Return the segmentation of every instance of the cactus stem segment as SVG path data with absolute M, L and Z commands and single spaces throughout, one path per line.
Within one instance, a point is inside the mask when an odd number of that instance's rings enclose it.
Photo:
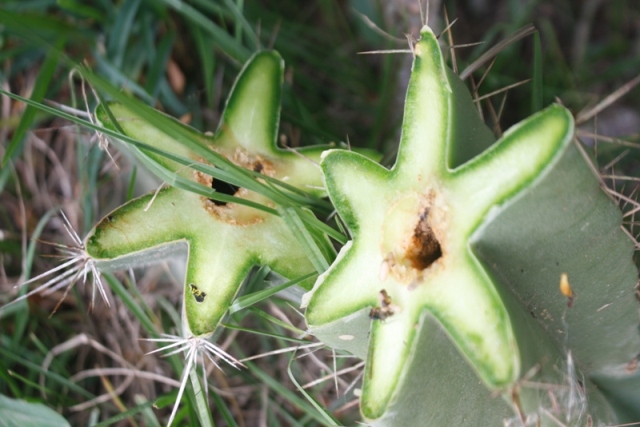
M 142 142 L 157 150 L 193 161 L 194 165 L 206 166 L 205 170 L 196 168 L 190 169 L 149 149 L 144 156 L 190 182 L 182 188 L 178 185 L 162 188 L 155 194 L 133 199 L 96 225 L 86 240 L 88 252 L 101 263 L 122 264 L 133 258 L 140 262 L 152 262 L 174 254 L 171 248 L 188 249 L 183 308 L 189 333 L 184 335 L 208 337 L 216 328 L 243 284 L 244 279 L 254 265 L 267 265 L 275 272 L 286 277 L 298 277 L 308 272 L 311 265 L 295 237 L 282 219 L 270 213 L 276 203 L 269 196 L 298 197 L 294 191 L 275 192 L 262 189 L 254 184 L 270 178 L 283 180 L 290 177 L 287 184 L 292 188 L 305 189 L 307 185 L 319 186 L 322 182 L 321 171 L 311 167 L 307 158 L 318 160 L 325 147 L 311 147 L 303 149 L 296 155 L 276 147 L 284 64 L 277 52 L 259 52 L 248 61 L 239 76 L 230 95 L 218 131 L 205 135 L 174 120 L 164 126 L 147 118 L 152 112 L 114 103 L 102 105 L 95 110 L 99 120 L 106 128 L 120 128 L 124 135 Z M 207 194 L 184 190 L 204 187 L 215 190 Z M 315 189 L 308 198 L 318 199 L 324 193 Z M 223 197 L 212 201 L 212 193 L 236 198 Z M 240 168 L 252 172 L 240 173 Z M 219 169 L 210 174 L 212 167 Z M 269 207 L 261 210 L 254 206 Z M 178 136 L 167 131 L 173 129 Z M 311 283 L 300 284 L 308 288 Z
M 522 368 L 521 343 L 509 311 L 511 307 L 472 249 L 473 238 L 491 218 L 535 182 L 540 181 L 566 150 L 574 133 L 571 114 L 559 105 L 552 106 L 507 131 L 500 140 L 475 156 L 457 165 L 451 162 L 459 143 L 466 138 L 491 143 L 494 137 L 480 131 L 467 135 L 457 134 L 466 126 L 483 129 L 476 112 L 470 109 L 468 116 L 459 103 L 470 105 L 468 92 L 459 88 L 460 82 L 448 73 L 436 38 L 429 28 L 425 28 L 415 48 L 415 58 L 406 101 L 402 137 L 396 163 L 391 169 L 386 169 L 360 155 L 342 150 L 331 150 L 323 156 L 321 164 L 329 196 L 353 237 L 353 244 L 345 246 L 337 260 L 318 279 L 309 297 L 306 315 L 311 332 L 321 334 L 339 321 L 369 310 L 370 337 L 361 404 L 363 416 L 371 420 L 381 418 L 396 399 L 406 368 L 414 357 L 421 324 L 427 313 L 435 318 L 490 389 L 504 391 L 520 377 Z M 336 330 L 338 336 L 353 329 Z

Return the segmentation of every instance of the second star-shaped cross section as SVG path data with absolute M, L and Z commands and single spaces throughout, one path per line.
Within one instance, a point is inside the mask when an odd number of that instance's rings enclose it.
M 406 100 L 401 141 L 396 165 L 389 170 L 355 153 L 339 150 L 326 152 L 321 163 L 329 196 L 354 239 L 344 247 L 332 267 L 319 278 L 312 292 L 307 295 L 307 320 L 311 331 L 366 310 L 372 319 L 371 333 L 360 408 L 366 418 L 375 419 L 383 414 L 391 399 L 413 348 L 421 318 L 426 310 L 436 318 L 488 386 L 498 389 L 515 381 L 520 375 L 518 349 L 505 306 L 490 277 L 471 249 L 474 234 L 499 210 L 517 197 L 520 192 L 542 176 L 558 160 L 573 137 L 573 119 L 569 112 L 559 105 L 554 105 L 508 130 L 500 140 L 492 145 L 493 137 L 480 121 L 469 95 L 460 82 L 446 67 L 436 38 L 430 29 L 425 27 L 414 50 L 415 59 Z M 464 145 L 463 151 L 480 153 L 474 157 L 458 151 Z M 490 146 L 483 151 L 473 147 Z

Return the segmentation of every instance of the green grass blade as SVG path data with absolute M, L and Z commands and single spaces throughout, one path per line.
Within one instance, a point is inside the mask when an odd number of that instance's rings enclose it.
M 138 321 L 140 321 L 148 334 L 153 337 L 158 337 L 157 326 L 147 315 L 147 310 L 143 309 L 122 284 L 120 281 L 110 274 L 104 274 L 103 276 L 109 285 L 112 291 L 116 294 Z
M 155 50 L 154 59 L 149 65 L 150 69 L 146 77 L 146 90 L 154 99 L 158 97 L 160 90 L 161 79 L 164 79 L 164 75 L 175 39 L 175 34 L 172 32 L 162 38 Z
M 305 331 L 304 331 L 281 320 L 275 317 L 270 315 L 262 310 L 251 306 L 251 312 L 260 317 L 263 318 L 272 324 L 276 325 L 284 329 L 289 330 L 296 334 L 301 335 L 305 334 Z
M 57 0 L 57 5 L 61 8 L 65 9 L 81 16 L 95 20 L 100 21 L 103 19 L 103 13 L 99 10 L 93 7 L 74 0 Z
M 152 96 L 146 92 L 146 90 L 137 83 L 133 81 L 108 60 L 98 55 L 95 55 L 97 69 L 102 73 L 107 76 L 112 83 L 125 88 L 132 93 L 144 100 L 147 104 L 152 105 L 154 101 Z
M 329 427 L 339 425 L 334 421 L 328 421 L 324 416 L 317 412 L 314 406 L 310 404 L 304 399 L 298 397 L 295 393 L 288 389 L 276 379 L 257 367 L 256 365 L 246 361 L 246 365 L 250 372 L 277 394 L 299 408 L 305 413 L 310 415 L 313 419 L 321 425 Z
M 206 395 L 201 388 L 200 379 L 198 378 L 197 369 L 193 368 L 189 373 L 189 377 L 191 385 L 192 386 L 195 400 L 195 407 L 200 423 L 199 425 L 203 427 L 214 427 L 213 419 L 206 399 Z
M 251 272 L 249 273 L 246 285 L 245 286 L 245 293 L 253 292 L 256 289 L 261 288 L 265 283 L 265 279 L 271 272 L 270 266 L 264 265 L 259 267 L 257 271 Z
M 137 173 L 137 166 L 133 165 L 131 173 L 131 175 L 127 189 L 126 200 L 127 201 L 131 200 L 133 197 Z
M 24 389 L 17 384 L 13 377 L 13 374 L 9 372 L 6 365 L 0 359 L 0 378 L 9 389 L 12 395 L 17 398 L 22 398 Z M 0 389 L 0 390 L 4 391 L 4 389 Z
M 113 64 L 117 68 L 121 68 L 124 58 L 124 53 L 126 49 L 127 42 L 130 37 L 135 17 L 140 5 L 141 0 L 126 0 L 120 7 L 116 16 L 116 21 L 111 32 L 111 36 L 108 40 L 107 45 L 107 53 Z
M 334 239 L 341 244 L 345 244 L 349 241 L 348 237 L 326 224 L 317 219 L 314 215 L 309 212 L 305 210 L 299 209 L 298 213 L 300 217 L 305 223 L 314 228 L 326 234 Z
M 303 395 L 322 417 L 324 418 L 328 425 L 333 426 L 338 426 L 340 425 L 335 418 L 334 418 L 328 413 L 324 409 L 317 401 L 302 388 L 295 378 L 291 369 L 292 364 L 295 359 L 295 354 L 293 354 L 289 361 L 287 368 L 287 372 L 291 380 L 295 386 Z
M 60 384 L 61 387 L 64 387 L 88 399 L 93 399 L 95 396 L 78 385 L 61 375 L 42 369 L 40 365 L 37 364 L 25 359 L 22 354 L 15 353 L 0 346 L 0 355 L 5 359 L 17 363 L 27 368 L 31 371 L 42 375 Z
M 209 33 L 218 46 L 228 55 L 240 63 L 244 63 L 250 56 L 250 51 L 239 43 L 225 30 L 212 21 L 199 11 L 190 5 L 180 0 L 160 0 L 161 2 L 175 10 L 204 31 Z
M 108 419 L 95 425 L 95 427 L 106 427 L 127 419 L 139 413 L 144 412 L 150 408 L 154 406 L 154 401 L 146 401 L 135 406 Z
M 6 148 L 5 154 L 1 166 L 6 167 L 8 161 L 20 150 L 24 140 L 25 134 L 32 124 L 35 118 L 37 110 L 31 106 L 27 106 L 9 144 Z M 47 55 L 38 74 L 30 100 L 41 102 L 44 98 L 51 83 L 57 64 L 57 55 L 51 50 Z M 61 46 L 65 43 L 59 40 L 58 45 Z
M 220 412 L 229 427 L 239 427 L 235 420 L 232 413 L 227 406 L 225 402 L 216 392 L 210 394 L 213 401 L 217 408 Z
M 280 340 L 291 342 L 302 345 L 309 344 L 309 341 L 301 339 L 295 338 L 290 337 L 279 334 L 270 333 L 250 328 L 242 327 L 237 325 L 233 325 L 226 323 L 222 323 L 221 325 L 230 330 L 235 330 L 248 333 L 255 335 L 263 336 Z
M 205 87 L 207 104 L 208 108 L 213 109 L 214 107 L 214 86 L 215 56 L 210 54 L 210 48 L 211 40 L 205 37 L 202 30 L 198 27 L 191 27 L 191 32 L 198 52 L 198 56 L 201 60 L 202 71 Z
M 140 395 L 135 395 L 134 400 L 138 406 L 146 405 L 141 410 L 142 415 L 147 427 L 161 427 L 161 425 L 152 409 L 154 401 L 148 401 L 144 396 Z M 147 405 L 149 403 L 152 405 Z
M 257 36 L 252 27 L 247 20 L 244 15 L 241 9 L 241 2 L 238 1 L 239 5 L 235 4 L 232 0 L 223 0 L 224 3 L 231 12 L 235 19 L 236 37 L 236 41 L 241 44 L 242 40 L 242 30 L 244 30 L 248 38 L 254 46 L 254 48 L 256 51 L 260 48 Z
M 309 259 L 319 273 L 322 273 L 329 268 L 329 263 L 304 224 L 298 213 L 299 209 L 292 207 L 279 207 L 278 211 L 296 238 L 301 244 L 305 250 Z
M 23 266 L 24 266 L 23 276 L 25 281 L 30 278 L 37 243 L 36 241 L 41 235 L 46 225 L 57 209 L 49 209 L 38 222 L 31 236 L 31 241 L 28 246 Z M 11 349 L 17 349 L 24 336 L 29 317 L 28 302 L 24 300 L 15 305 L 16 318 L 12 338 Z M 27 293 L 27 286 L 20 287 L 19 297 Z M 8 309 L 5 313 L 0 312 L 0 318 L 9 313 Z
M 229 314 L 232 314 L 242 310 L 260 302 L 272 296 L 281 291 L 317 275 L 317 273 L 313 272 L 282 284 L 271 288 L 265 289 L 242 296 L 236 299 L 229 309 Z

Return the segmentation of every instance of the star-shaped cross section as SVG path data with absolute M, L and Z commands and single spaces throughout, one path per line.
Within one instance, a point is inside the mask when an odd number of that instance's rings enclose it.
M 541 177 L 559 158 L 572 139 L 573 123 L 570 113 L 559 105 L 552 106 L 510 129 L 492 146 L 494 137 L 481 122 L 469 95 L 458 78 L 446 68 L 436 37 L 426 26 L 413 50 L 415 58 L 406 100 L 401 142 L 396 164 L 389 170 L 355 153 L 334 149 L 324 154 L 321 164 L 330 198 L 354 238 L 342 250 L 331 268 L 319 278 L 308 297 L 307 320 L 312 331 L 362 312 L 368 313 L 372 325 L 360 408 L 367 419 L 380 418 L 392 398 L 405 364 L 409 363 L 423 313 L 428 311 L 436 318 L 488 386 L 497 389 L 513 382 L 520 374 L 518 349 L 504 303 L 492 280 L 471 249 L 474 234 L 503 207 L 515 199 L 522 190 Z M 479 154 L 469 159 L 468 152 L 474 150 Z M 484 152 L 473 147 L 490 145 Z
M 215 201 L 201 195 L 174 187 L 165 187 L 161 191 L 132 200 L 106 216 L 92 231 L 86 240 L 87 253 L 99 263 L 117 266 L 120 259 L 124 265 L 128 259 L 145 254 L 143 258 L 166 257 L 180 243 L 188 248 L 183 315 L 186 327 L 185 336 L 208 336 L 215 330 L 237 293 L 244 278 L 254 265 L 266 265 L 285 277 L 296 278 L 314 271 L 303 249 L 281 217 L 242 204 Z M 235 82 L 218 129 L 213 135 L 203 134 L 176 121 L 181 130 L 238 166 L 251 170 L 260 176 L 276 178 L 315 196 L 323 196 L 321 172 L 316 163 L 326 147 L 310 147 L 293 152 L 278 148 L 276 144 L 284 64 L 277 52 L 260 52 L 250 59 Z M 203 158 L 121 104 L 110 104 L 108 109 L 126 135 L 155 148 L 205 164 Z M 178 175 L 220 192 L 273 208 L 274 204 L 269 198 L 245 188 L 236 188 L 153 152 L 147 152 L 153 159 Z M 107 128 L 116 129 L 103 106 L 97 113 L 98 118 Z

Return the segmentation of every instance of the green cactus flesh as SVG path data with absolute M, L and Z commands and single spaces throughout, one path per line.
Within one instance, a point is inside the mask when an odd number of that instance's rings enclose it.
M 100 263 L 113 269 L 117 267 L 170 255 L 173 249 L 188 246 L 188 256 L 183 309 L 187 332 L 195 336 L 209 335 L 214 331 L 237 293 L 244 278 L 254 264 L 266 265 L 285 277 L 296 278 L 315 270 L 284 221 L 275 215 L 236 203 L 218 203 L 198 194 L 169 186 L 159 191 L 130 201 L 101 220 L 85 240 L 88 253 Z M 183 131 L 238 166 L 281 180 L 317 196 L 323 196 L 321 172 L 313 163 L 327 147 L 315 147 L 299 150 L 303 155 L 279 149 L 276 144 L 280 107 L 280 96 L 283 74 L 283 62 L 276 52 L 262 52 L 255 55 L 245 66 L 234 85 L 217 132 L 210 137 L 177 122 Z M 121 128 L 126 135 L 161 150 L 200 162 L 204 160 L 122 104 L 109 104 L 108 108 L 117 121 L 117 127 L 110 119 L 104 105 L 97 110 L 97 117 L 109 129 Z M 150 151 L 147 155 L 170 170 L 197 183 L 218 188 L 211 176 L 193 170 Z M 267 197 L 244 188 L 231 189 L 235 197 L 275 207 Z M 311 283 L 302 283 L 308 288 Z
M 381 425 L 417 425 L 398 420 L 420 420 L 420 425 L 496 425 L 499 420 L 516 417 L 519 423 L 536 417 L 542 425 L 556 425 L 553 417 L 569 425 L 586 425 L 588 417 L 596 426 L 616 421 L 616 413 L 592 383 L 599 374 L 616 383 L 607 372 L 627 365 L 635 359 L 640 349 L 637 306 L 632 293 L 638 276 L 631 260 L 633 246 L 620 228 L 621 214 L 599 188 L 598 181 L 573 143 L 573 118 L 566 109 L 556 104 L 509 129 L 498 142 L 482 123 L 463 83 L 445 66 L 437 40 L 426 26 L 414 50 L 415 59 L 406 100 L 401 142 L 396 163 L 390 171 L 356 153 L 340 150 L 326 151 L 321 164 L 328 194 L 354 239 L 343 247 L 333 265 L 321 276 L 304 300 L 309 331 L 331 346 L 345 349 L 367 360 L 360 406 L 364 417 Z M 566 272 L 578 298 L 570 309 L 558 286 L 561 274 Z M 551 391 L 527 384 L 546 384 Z M 573 394 L 585 397 L 572 400 Z

